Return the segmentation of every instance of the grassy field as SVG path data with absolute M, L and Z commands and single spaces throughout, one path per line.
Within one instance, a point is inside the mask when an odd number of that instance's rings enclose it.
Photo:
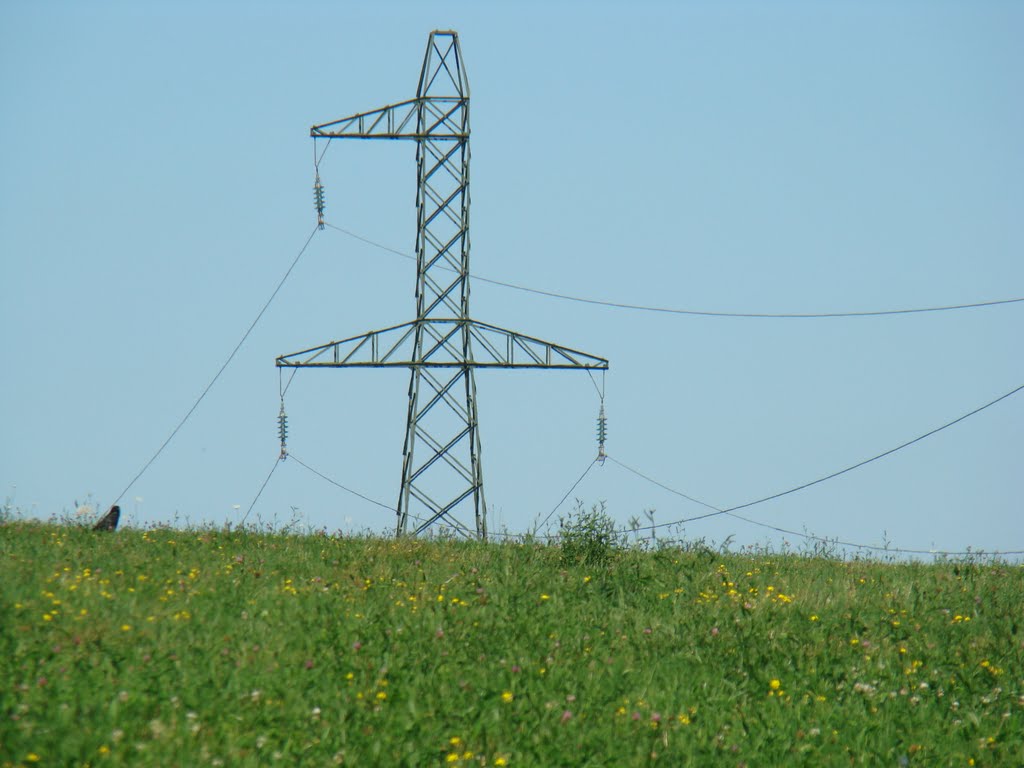
M 0 527 L 0 766 L 80 766 L 434 765 L 485 766 L 775 765 L 1024 766 L 1024 566 L 980 563 L 898 564 L 779 555 L 721 554 L 700 548 L 587 552 L 528 543 L 484 543 L 289 536 L 217 530 L 126 530 L 104 535 L 74 527 L 15 522 Z

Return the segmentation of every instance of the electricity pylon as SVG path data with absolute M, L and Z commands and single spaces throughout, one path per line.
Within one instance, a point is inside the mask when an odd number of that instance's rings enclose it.
M 431 32 L 415 98 L 310 128 L 312 139 L 403 139 L 417 142 L 416 320 L 278 357 L 277 367 L 403 367 L 411 369 L 401 488 L 397 508 L 396 536 L 405 534 L 412 518 L 416 535 L 441 521 L 468 537 L 486 539 L 487 533 L 474 369 L 488 368 L 607 370 L 608 360 L 473 320 L 470 316 L 469 162 L 470 158 L 469 87 L 457 34 L 453 31 Z M 458 516 L 470 505 L 474 518 L 473 529 Z

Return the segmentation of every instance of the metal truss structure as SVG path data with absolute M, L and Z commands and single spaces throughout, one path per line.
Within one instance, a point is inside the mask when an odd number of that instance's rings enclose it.
M 401 488 L 397 508 L 396 536 L 406 534 L 411 520 L 415 521 L 415 535 L 438 523 L 445 524 L 466 536 L 486 539 L 487 531 L 474 370 L 478 368 L 607 370 L 608 360 L 470 319 L 469 157 L 469 86 L 456 31 L 435 31 L 430 34 L 415 99 L 311 127 L 312 139 L 382 139 L 415 141 L 417 171 L 416 320 L 278 357 L 277 367 L 403 367 L 411 369 Z M 472 508 L 473 523 L 468 525 L 466 508 Z

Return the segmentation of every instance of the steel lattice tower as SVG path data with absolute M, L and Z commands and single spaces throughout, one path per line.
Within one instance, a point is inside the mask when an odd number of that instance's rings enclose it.
M 406 533 L 412 518 L 416 535 L 440 521 L 469 537 L 486 538 L 487 533 L 474 369 L 492 368 L 607 370 L 608 360 L 473 320 L 470 316 L 469 160 L 470 156 L 469 87 L 457 34 L 453 31 L 433 31 L 429 37 L 416 98 L 312 127 L 310 135 L 315 139 L 405 139 L 417 142 L 416 320 L 276 358 L 277 367 L 405 367 L 411 369 L 401 488 L 397 509 L 397 536 Z M 472 529 L 465 520 L 469 506 L 474 516 Z

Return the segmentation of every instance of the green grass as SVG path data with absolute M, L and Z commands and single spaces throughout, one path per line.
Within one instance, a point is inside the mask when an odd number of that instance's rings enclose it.
M 128 530 L 105 535 L 73 527 L 16 522 L 0 527 L 0 766 L 509 765 L 513 766 L 744 765 L 1018 766 L 1024 764 L 1024 567 L 1002 563 L 888 564 L 782 555 L 717 554 L 704 550 L 616 551 L 605 564 L 567 565 L 558 548 L 535 545 L 282 536 L 232 531 Z

